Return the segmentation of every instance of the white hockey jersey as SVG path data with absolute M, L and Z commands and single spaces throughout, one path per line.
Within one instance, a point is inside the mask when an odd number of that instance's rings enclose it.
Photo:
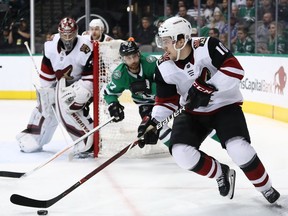
M 81 36 L 77 36 L 77 41 L 74 47 L 70 52 L 66 52 L 60 45 L 60 34 L 55 34 L 52 40 L 45 42 L 44 47 L 44 55 L 42 61 L 40 75 L 40 82 L 42 87 L 50 87 L 58 80 L 62 77 L 65 76 L 68 83 L 72 83 L 80 79 L 84 81 L 87 88 L 92 89 L 93 87 L 92 83 L 93 78 L 92 55 L 92 44 L 87 40 Z
M 226 105 L 237 103 L 242 104 L 243 98 L 239 88 L 240 82 L 244 75 L 244 72 L 242 67 L 238 61 L 228 49 L 217 39 L 207 37 L 209 38 L 193 38 L 192 43 L 191 41 L 192 50 L 191 54 L 184 60 L 174 61 L 170 60 L 164 55 L 158 61 L 158 68 L 156 69 L 155 76 L 157 87 L 156 103 L 152 115 L 155 118 L 160 121 L 164 119 L 181 105 L 187 104 L 188 100 L 188 91 L 196 79 L 201 76 L 207 83 L 214 85 L 217 89 L 213 94 L 209 103 L 206 107 L 201 106 L 198 108 L 191 111 L 195 114 L 208 114 Z
M 114 39 L 108 35 L 103 33 L 100 39 L 96 41 L 103 42 L 108 42 Z M 89 31 L 86 31 L 82 33 L 82 37 L 84 37 L 89 40 L 93 43 L 94 41 Z

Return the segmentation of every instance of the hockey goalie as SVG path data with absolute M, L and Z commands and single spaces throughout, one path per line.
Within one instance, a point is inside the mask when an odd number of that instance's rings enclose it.
M 50 142 L 59 122 L 63 125 L 73 140 L 77 139 L 93 129 L 93 121 L 89 113 L 89 105 L 92 101 L 93 88 L 92 45 L 90 41 L 78 35 L 78 27 L 74 19 L 67 17 L 61 20 L 58 27 L 58 34 L 55 34 L 50 41 L 45 42 L 44 47 L 44 53 L 41 65 L 40 75 L 40 86 L 37 90 L 37 106 L 32 112 L 27 128 L 17 135 L 16 138 L 18 140 L 21 151 L 28 153 L 41 151 L 43 146 Z M 92 152 L 93 148 L 93 136 L 91 135 L 74 147 L 74 154 L 77 155 Z

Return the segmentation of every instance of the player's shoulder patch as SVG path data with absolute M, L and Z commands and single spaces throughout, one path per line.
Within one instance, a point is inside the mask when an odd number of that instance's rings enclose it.
M 85 53 L 86 54 L 90 52 L 91 51 L 90 47 L 86 44 L 82 44 L 81 48 L 80 46 L 80 51 Z
M 208 38 L 202 37 L 194 41 L 193 42 L 193 48 L 196 49 L 201 46 L 204 46 L 205 43 L 207 39 Z
M 159 65 L 166 61 L 170 60 L 169 56 L 165 53 L 158 59 L 157 64 L 158 65 Z
M 146 57 L 146 61 L 149 63 L 153 63 L 153 62 L 157 61 L 157 58 L 154 56 L 149 55 L 149 56 Z
M 117 80 L 121 78 L 122 76 L 122 72 L 119 70 L 114 70 L 112 74 L 112 77 Z

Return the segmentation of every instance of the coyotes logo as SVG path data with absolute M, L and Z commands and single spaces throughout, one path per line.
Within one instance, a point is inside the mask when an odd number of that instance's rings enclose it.
M 207 38 L 200 38 L 196 40 L 193 42 L 193 46 L 195 50 L 196 49 L 200 46 L 204 46 L 205 42 L 206 42 Z
M 59 80 L 63 77 L 67 80 L 72 80 L 75 78 L 72 76 L 71 75 L 73 68 L 73 67 L 74 66 L 70 65 L 65 68 L 61 70 L 57 70 L 55 73 L 57 80 Z
M 171 60 L 170 59 L 169 57 L 165 52 L 158 60 L 157 64 L 159 65 L 165 61 Z

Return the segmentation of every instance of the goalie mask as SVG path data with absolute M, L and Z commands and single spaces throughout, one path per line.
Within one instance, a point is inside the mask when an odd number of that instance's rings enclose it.
M 60 35 L 61 40 L 63 43 L 66 51 L 71 51 L 73 48 L 73 44 L 78 34 L 78 28 L 77 24 L 74 19 L 73 19 L 69 17 L 64 17 L 60 22 L 58 27 L 58 31 Z

